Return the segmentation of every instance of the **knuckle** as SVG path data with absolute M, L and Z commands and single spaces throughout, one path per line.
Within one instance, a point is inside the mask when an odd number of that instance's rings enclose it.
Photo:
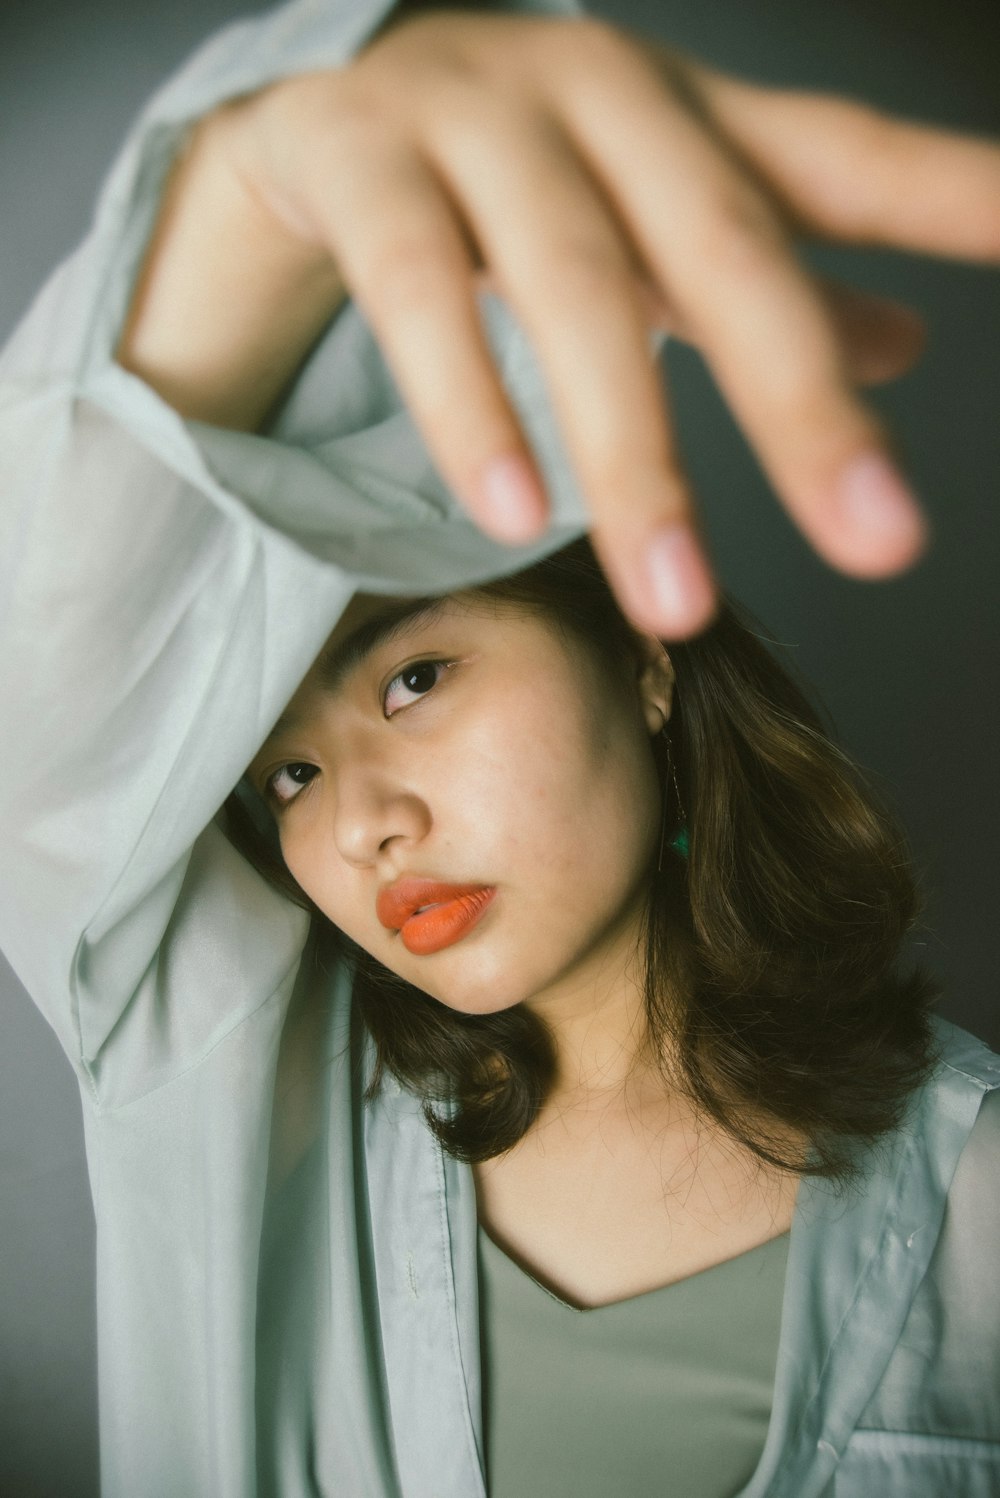
M 576 241 L 553 249 L 542 256 L 542 263 L 538 268 L 539 289 L 545 305 L 565 306 L 579 309 L 581 304 L 589 306 L 635 296 L 635 277 L 622 255 L 609 245 L 587 244 Z
M 624 29 L 603 17 L 582 16 L 574 18 L 571 27 L 562 17 L 548 22 L 548 49 L 540 48 L 539 61 L 545 64 L 547 76 L 561 81 L 564 86 L 579 87 L 581 76 L 605 85 L 610 77 L 634 78 L 637 69 L 649 66 L 634 38 Z
M 823 440 L 846 424 L 854 426 L 856 418 L 857 406 L 820 350 L 812 350 L 782 361 L 770 371 L 758 394 L 771 419 L 783 433 L 796 433 L 799 439 L 823 435 Z
M 475 80 L 455 81 L 447 90 L 439 90 L 429 98 L 425 129 L 426 137 L 446 160 L 454 155 L 457 141 L 463 159 L 471 160 L 475 152 L 486 170 L 489 156 L 501 141 L 516 139 L 522 127 L 529 104 L 517 89 L 502 90 Z
M 518 433 L 505 414 L 501 402 L 485 393 L 471 394 L 468 389 L 449 378 L 412 388 L 407 392 L 407 404 L 441 473 L 459 495 L 473 493 L 477 477 L 497 453 L 509 450 L 517 445 Z
M 391 315 L 454 295 L 455 268 L 440 244 L 421 237 L 402 239 L 395 237 L 392 242 L 367 256 L 366 278 L 370 298 L 377 302 L 383 314 Z
M 768 341 L 769 359 L 752 362 L 753 402 L 766 407 L 786 422 L 798 425 L 817 425 L 829 420 L 845 398 L 847 389 L 842 354 L 835 334 L 821 311 L 802 298 L 791 310 L 785 301 L 774 301 L 765 311 L 766 322 L 774 331 Z M 741 375 L 749 383 L 750 375 L 745 349 L 741 351 Z
M 614 450 L 593 454 L 584 466 L 585 477 L 598 504 L 607 505 L 612 518 L 628 517 L 629 524 L 642 523 L 667 513 L 681 514 L 689 507 L 686 481 L 679 468 L 662 456 L 657 460 L 653 452 L 636 457 L 636 443 L 622 443 Z
M 346 70 L 332 82 L 326 74 L 311 74 L 280 81 L 266 89 L 259 97 L 287 139 L 301 139 L 326 146 L 342 137 L 353 148 L 384 126 L 384 115 L 370 89 Z
M 771 423 L 776 435 L 779 428 L 782 433 L 795 432 L 797 441 L 816 433 L 828 431 L 835 425 L 837 416 L 837 402 L 831 398 L 831 391 L 826 384 L 795 377 L 794 369 L 789 368 L 770 381 L 764 391 L 760 392 L 762 409 Z
M 712 273 L 741 279 L 773 275 L 775 264 L 787 260 L 787 242 L 774 214 L 757 194 L 736 192 L 717 205 L 696 236 L 693 247 L 698 263 Z
M 636 52 L 635 44 L 619 26 L 603 17 L 587 16 L 574 22 L 573 39 L 579 50 L 596 64 L 605 64 L 633 58 Z M 562 37 L 565 42 L 565 30 Z

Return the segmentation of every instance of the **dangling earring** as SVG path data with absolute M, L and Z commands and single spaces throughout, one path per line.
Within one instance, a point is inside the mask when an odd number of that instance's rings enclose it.
M 661 732 L 666 741 L 669 773 L 675 794 L 680 821 L 679 827 L 669 845 L 682 857 L 686 859 L 689 853 L 689 838 L 686 815 L 681 798 L 671 751 L 671 743 L 665 720 Z M 664 794 L 661 811 L 661 833 L 657 871 L 662 872 L 666 822 L 666 808 L 667 798 Z

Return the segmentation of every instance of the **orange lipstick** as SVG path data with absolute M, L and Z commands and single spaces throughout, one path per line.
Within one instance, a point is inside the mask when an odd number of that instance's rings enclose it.
M 418 879 L 404 879 L 380 892 L 376 902 L 376 912 L 381 923 L 389 929 L 397 929 L 405 947 L 414 955 L 429 955 L 453 944 L 464 937 L 477 923 L 497 893 L 495 887 L 444 884 L 437 881 Z

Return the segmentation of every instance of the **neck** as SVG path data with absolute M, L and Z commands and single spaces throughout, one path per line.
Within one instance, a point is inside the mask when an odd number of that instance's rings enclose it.
M 546 1106 L 587 1108 L 627 1099 L 636 1087 L 647 1091 L 651 1082 L 662 1091 L 664 1086 L 650 1049 L 638 938 L 638 922 L 632 919 L 559 983 L 527 1004 L 545 1022 L 554 1042 L 556 1060 L 555 1079 Z

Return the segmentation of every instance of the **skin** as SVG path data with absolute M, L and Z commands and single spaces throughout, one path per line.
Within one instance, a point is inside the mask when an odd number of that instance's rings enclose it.
M 636 943 L 644 873 L 659 838 L 660 794 L 649 741 L 669 717 L 673 675 L 665 650 L 654 640 L 639 641 L 631 679 L 609 676 L 580 644 L 533 614 L 467 594 L 445 601 L 435 622 L 415 622 L 370 654 L 333 693 L 325 689 L 314 666 L 288 706 L 298 725 L 272 739 L 250 767 L 250 776 L 276 812 L 284 860 L 301 886 L 332 921 L 385 965 L 453 1009 L 489 1013 L 523 1002 L 544 1017 L 559 1037 L 560 1085 L 607 1073 L 609 1050 L 624 1073 L 636 1056 L 641 1001 L 627 963 Z M 497 896 L 480 922 L 459 942 L 431 955 L 414 955 L 376 917 L 378 889 L 406 875 L 497 887 Z M 454 663 L 428 676 L 430 688 L 418 694 L 397 679 L 404 666 L 435 657 Z M 379 609 L 378 601 L 364 600 L 348 611 L 331 644 Z
M 856 386 L 902 373 L 919 355 L 923 325 L 913 311 L 818 278 L 797 256 L 799 238 L 882 245 L 985 263 L 1000 262 L 1000 148 L 996 143 L 897 120 L 850 100 L 747 84 L 606 22 L 421 9 L 396 15 L 346 67 L 289 78 L 207 115 L 175 167 L 116 355 L 186 416 L 251 431 L 263 423 L 344 295 L 354 296 L 372 327 L 437 467 L 483 529 L 503 540 L 525 540 L 545 529 L 546 503 L 532 454 L 484 342 L 475 293 L 488 285 L 507 299 L 534 343 L 590 516 L 594 545 L 625 613 L 641 631 L 677 639 L 700 631 L 713 615 L 714 592 L 660 374 L 649 357 L 648 328 L 656 324 L 697 345 L 789 515 L 829 563 L 859 577 L 892 576 L 919 557 L 928 536 L 878 417 Z
M 987 263 L 1000 261 L 1000 146 L 893 119 L 853 101 L 747 84 L 603 21 L 423 10 L 395 15 L 348 66 L 287 79 L 207 115 L 174 166 L 116 351 L 118 359 L 185 416 L 245 431 L 262 427 L 343 298 L 353 296 L 373 329 L 436 466 L 482 528 L 502 540 L 526 540 L 545 527 L 546 501 L 532 454 L 483 339 L 476 293 L 489 286 L 505 298 L 533 341 L 590 518 L 593 542 L 622 608 L 641 634 L 671 639 L 698 633 L 713 615 L 714 590 L 661 376 L 649 357 L 648 330 L 657 325 L 697 346 L 787 512 L 827 561 L 858 577 L 892 576 L 920 556 L 927 534 L 878 418 L 856 387 L 904 373 L 920 354 L 923 326 L 913 311 L 815 277 L 796 253 L 801 238 L 890 247 Z M 523 658 L 479 650 L 424 702 L 386 721 L 353 679 L 340 702 L 313 715 L 313 735 L 277 747 L 322 772 L 281 821 L 288 863 L 319 905 L 364 945 L 454 1007 L 533 1003 L 558 1037 L 559 1083 L 536 1126 L 510 1155 L 477 1171 L 481 1220 L 532 1268 L 581 1304 L 598 1304 L 704 1268 L 787 1227 L 795 1185 L 748 1170 L 637 1062 L 640 1025 L 627 959 L 635 944 L 634 873 L 648 855 L 657 809 L 643 772 L 654 702 L 616 697 L 612 720 L 594 720 L 560 659 L 536 632 Z M 376 886 L 404 869 L 457 881 L 496 880 L 502 892 L 468 939 L 426 960 L 403 954 L 373 918 Z M 613 782 L 626 747 L 639 777 L 623 800 Z M 485 681 L 484 660 L 495 666 L 469 719 L 450 710 Z
M 275 808 L 284 858 L 298 882 L 327 916 L 392 970 L 456 1010 L 476 1014 L 525 1003 L 551 1028 L 557 1059 L 555 1084 L 532 1128 L 510 1152 L 474 1168 L 480 1220 L 506 1251 L 573 1305 L 593 1306 L 628 1297 L 698 1271 L 782 1233 L 790 1224 L 797 1181 L 754 1166 L 671 1091 L 648 1053 L 636 957 L 644 877 L 659 842 L 660 791 L 649 743 L 669 718 L 674 680 L 668 654 L 655 638 L 637 637 L 630 669 L 611 672 L 547 620 L 473 595 L 449 598 L 434 621 L 414 623 L 375 650 L 331 693 L 313 667 L 288 706 L 298 721 L 269 740 L 248 771 L 258 790 L 286 800 Z M 497 886 L 497 896 L 481 921 L 456 944 L 429 956 L 413 955 L 375 917 L 378 888 L 405 875 Z M 385 604 L 378 600 L 357 599 L 329 643 L 335 644 Z M 436 658 L 455 663 L 424 676 L 418 695 L 399 676 L 417 661 Z

